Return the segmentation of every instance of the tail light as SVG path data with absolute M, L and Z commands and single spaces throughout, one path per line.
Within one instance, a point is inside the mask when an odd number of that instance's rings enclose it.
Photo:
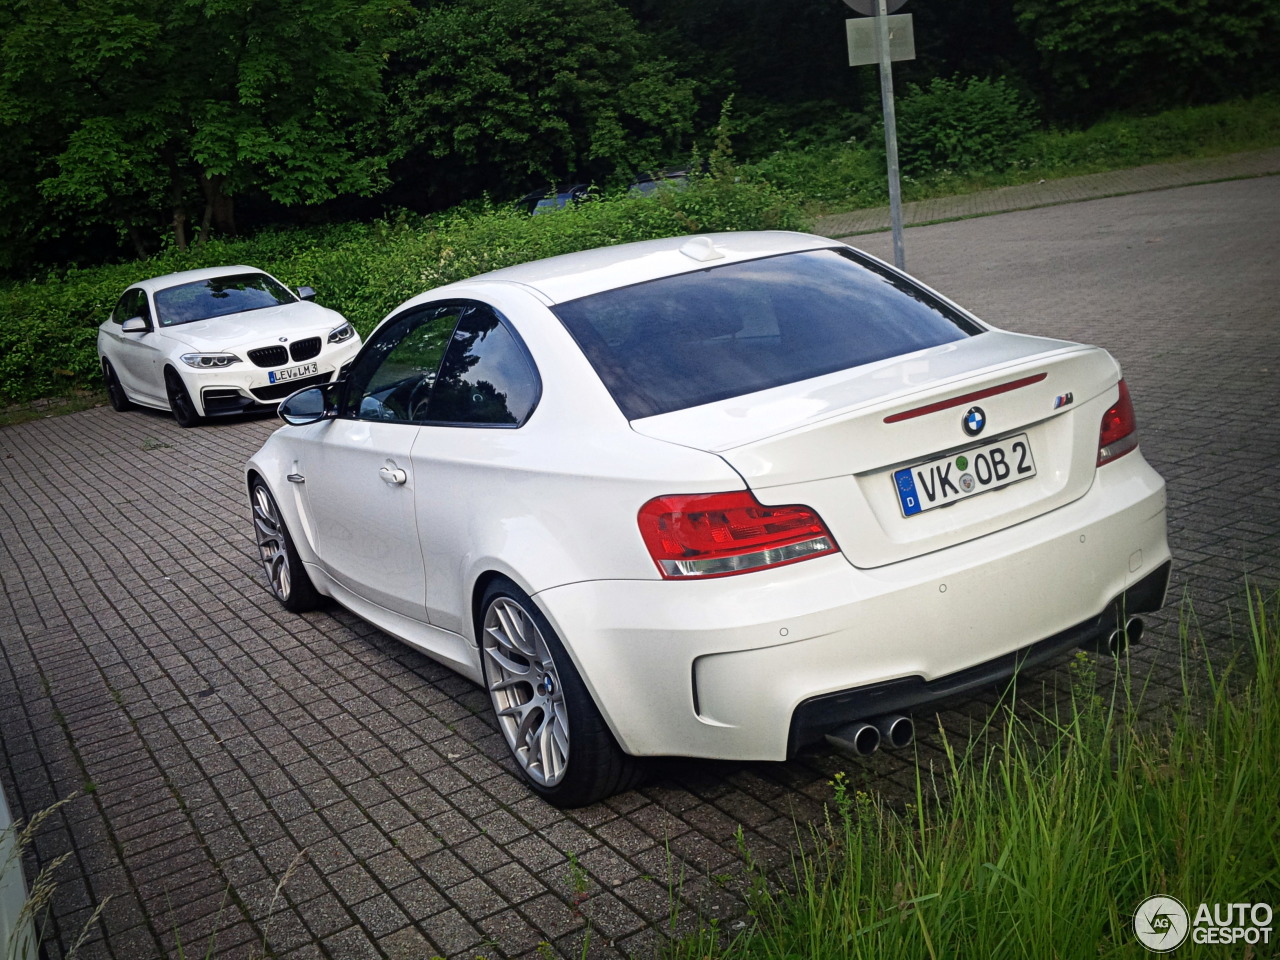
M 1136 418 L 1126 383 L 1122 378 L 1119 382 L 1119 400 L 1102 416 L 1097 461 L 1097 467 L 1110 462 L 1137 448 Z
M 664 579 L 720 577 L 784 565 L 838 551 L 835 541 L 817 514 L 805 505 L 763 506 L 747 491 L 725 493 L 663 496 L 649 501 L 639 510 L 638 521 L 642 537 Z

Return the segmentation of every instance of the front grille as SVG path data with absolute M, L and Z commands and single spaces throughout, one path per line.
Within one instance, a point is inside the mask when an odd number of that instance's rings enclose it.
M 265 402 L 278 401 L 303 388 L 329 382 L 333 373 L 324 373 L 315 376 L 290 380 L 257 388 L 251 390 L 252 394 L 259 400 Z
M 285 347 L 279 345 L 253 349 L 248 351 L 248 357 L 255 365 L 261 368 L 278 367 L 288 362 L 289 356 Z
M 312 359 L 321 352 L 321 341 L 319 337 L 313 337 L 294 342 L 290 347 L 290 353 L 294 361 L 298 362 Z

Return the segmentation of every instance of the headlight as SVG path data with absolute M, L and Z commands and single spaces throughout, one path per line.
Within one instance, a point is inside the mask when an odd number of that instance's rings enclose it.
M 355 334 L 354 329 L 350 323 L 346 322 L 329 333 L 328 338 L 328 343 L 342 343 L 352 338 Z
M 190 366 L 202 369 L 223 368 L 240 362 L 240 358 L 234 354 L 222 353 L 189 353 L 181 356 L 181 360 Z

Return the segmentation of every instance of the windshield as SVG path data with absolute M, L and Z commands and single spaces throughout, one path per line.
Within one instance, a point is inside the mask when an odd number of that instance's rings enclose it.
M 276 280 L 260 272 L 221 277 L 178 285 L 155 292 L 154 299 L 159 323 L 162 327 L 188 323 L 216 317 L 297 302 L 297 297 Z
M 730 398 L 947 343 L 983 332 L 983 328 L 920 287 L 849 250 L 824 249 L 736 263 L 619 288 L 562 304 L 552 309 L 569 330 L 628 419 L 636 419 Z

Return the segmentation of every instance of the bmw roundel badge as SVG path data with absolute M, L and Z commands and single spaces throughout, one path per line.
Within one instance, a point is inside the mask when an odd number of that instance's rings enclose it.
M 984 411 L 979 406 L 973 406 L 966 413 L 963 419 L 962 424 L 965 433 L 970 436 L 977 436 L 982 432 L 986 424 L 986 419 Z

